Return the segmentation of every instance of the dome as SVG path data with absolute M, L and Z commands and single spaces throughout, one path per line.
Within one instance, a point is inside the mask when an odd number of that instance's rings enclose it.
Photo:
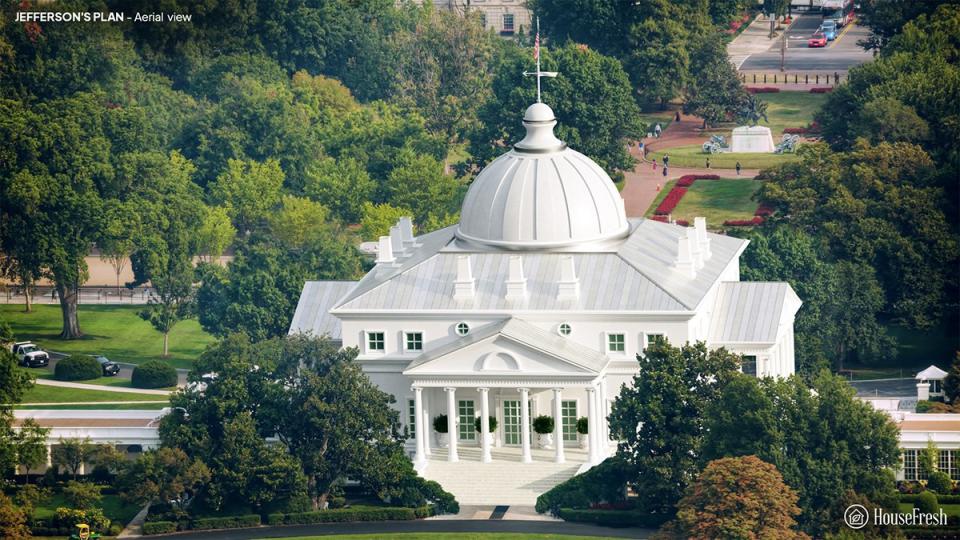
M 527 135 L 508 152 L 487 165 L 471 184 L 463 203 L 457 236 L 463 240 L 509 249 L 556 248 L 625 237 L 629 229 L 623 200 L 609 176 L 590 158 L 567 147 L 552 133 L 556 122 L 552 109 L 542 102 L 529 106 L 522 119 Z

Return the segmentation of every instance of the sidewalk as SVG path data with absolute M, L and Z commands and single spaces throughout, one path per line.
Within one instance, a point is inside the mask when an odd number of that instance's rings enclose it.
M 728 55 L 731 61 L 738 70 L 750 55 L 764 52 L 768 50 L 775 41 L 769 38 L 769 19 L 765 19 L 759 14 L 745 30 L 730 42 L 727 46 Z

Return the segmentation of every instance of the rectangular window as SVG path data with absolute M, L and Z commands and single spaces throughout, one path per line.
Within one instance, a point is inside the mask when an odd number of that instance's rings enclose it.
M 577 441 L 576 423 L 578 418 L 577 413 L 577 404 L 576 400 L 561 400 L 562 433 L 564 441 Z
M 459 400 L 458 404 L 459 428 L 459 440 L 471 441 L 476 440 L 476 433 L 474 424 L 475 420 L 475 409 L 473 400 Z
M 481 26 L 486 29 L 487 23 L 487 18 L 486 13 L 481 12 L 480 14 L 480 18 Z
M 421 332 L 409 332 L 405 334 L 405 346 L 407 351 L 422 351 L 423 347 L 423 338 Z
M 656 342 L 657 339 L 662 339 L 664 338 L 663 334 L 646 334 L 646 347 L 648 347 L 652 345 Z
M 750 355 L 744 355 L 742 358 L 741 368 L 743 373 L 747 375 L 756 376 L 757 374 L 757 360 L 756 356 Z
M 504 438 L 504 444 L 511 445 L 521 445 L 521 433 L 520 429 L 521 421 L 520 400 L 503 400 L 504 430 L 503 429 Z
M 382 332 L 367 332 L 368 344 L 368 351 L 372 351 L 381 352 L 385 350 L 385 334 Z
M 510 34 L 514 33 L 514 15 L 507 13 L 503 15 L 503 33 Z
M 607 348 L 608 352 L 625 352 L 625 334 L 607 334 Z
M 946 473 L 953 479 L 957 479 L 957 472 L 956 455 L 954 450 L 939 450 L 938 466 L 938 470 Z
M 918 480 L 917 450 L 904 450 L 903 453 L 904 475 L 905 480 Z
M 414 399 L 408 399 L 408 437 L 411 439 L 415 438 L 416 434 L 416 427 L 417 423 L 415 401 Z

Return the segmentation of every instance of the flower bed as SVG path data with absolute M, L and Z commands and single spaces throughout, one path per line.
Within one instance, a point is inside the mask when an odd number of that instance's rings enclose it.
M 432 508 L 428 506 L 415 508 L 391 507 L 358 507 L 347 508 L 308 512 L 284 514 L 280 513 L 270 514 L 267 521 L 269 525 L 285 525 L 339 522 L 379 521 L 392 521 L 421 519 L 433 515 Z
M 786 134 L 793 134 L 802 135 L 806 133 L 807 132 L 807 128 L 800 127 L 798 128 L 791 127 L 789 128 L 784 128 L 783 133 Z
M 754 226 L 762 224 L 764 220 L 764 218 L 760 216 L 756 216 L 751 219 L 747 220 L 727 220 L 723 222 L 723 226 Z
M 651 220 L 660 222 L 664 223 L 668 223 L 669 221 L 666 215 L 655 215 L 650 218 Z
M 832 92 L 833 88 L 834 87 L 815 87 L 810 89 L 810 93 L 819 94 L 827 93 Z
M 754 214 L 756 216 L 768 217 L 768 216 L 772 215 L 774 210 L 770 207 L 763 204 L 760 204 Z
M 678 219 L 679 220 L 675 220 L 675 224 L 677 225 L 686 227 L 690 225 L 689 221 L 688 220 Z
M 719 175 L 684 175 L 677 180 L 676 187 L 691 187 L 696 180 L 716 180 L 720 178 Z
M 780 89 L 776 87 L 747 87 L 746 89 L 749 93 L 753 94 L 768 93 L 779 93 Z M 814 90 L 812 88 L 811 92 Z
M 674 186 L 654 212 L 655 215 L 668 215 L 674 210 L 679 202 L 686 193 L 688 188 L 682 187 Z

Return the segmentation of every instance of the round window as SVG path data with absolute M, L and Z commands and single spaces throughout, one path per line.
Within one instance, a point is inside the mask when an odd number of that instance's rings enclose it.
M 469 332 L 470 328 L 468 324 L 464 322 L 456 324 L 456 333 L 461 336 L 466 336 Z
M 560 335 L 565 336 L 571 335 L 570 334 L 573 328 L 567 323 L 562 323 L 561 325 L 560 323 L 558 330 Z

